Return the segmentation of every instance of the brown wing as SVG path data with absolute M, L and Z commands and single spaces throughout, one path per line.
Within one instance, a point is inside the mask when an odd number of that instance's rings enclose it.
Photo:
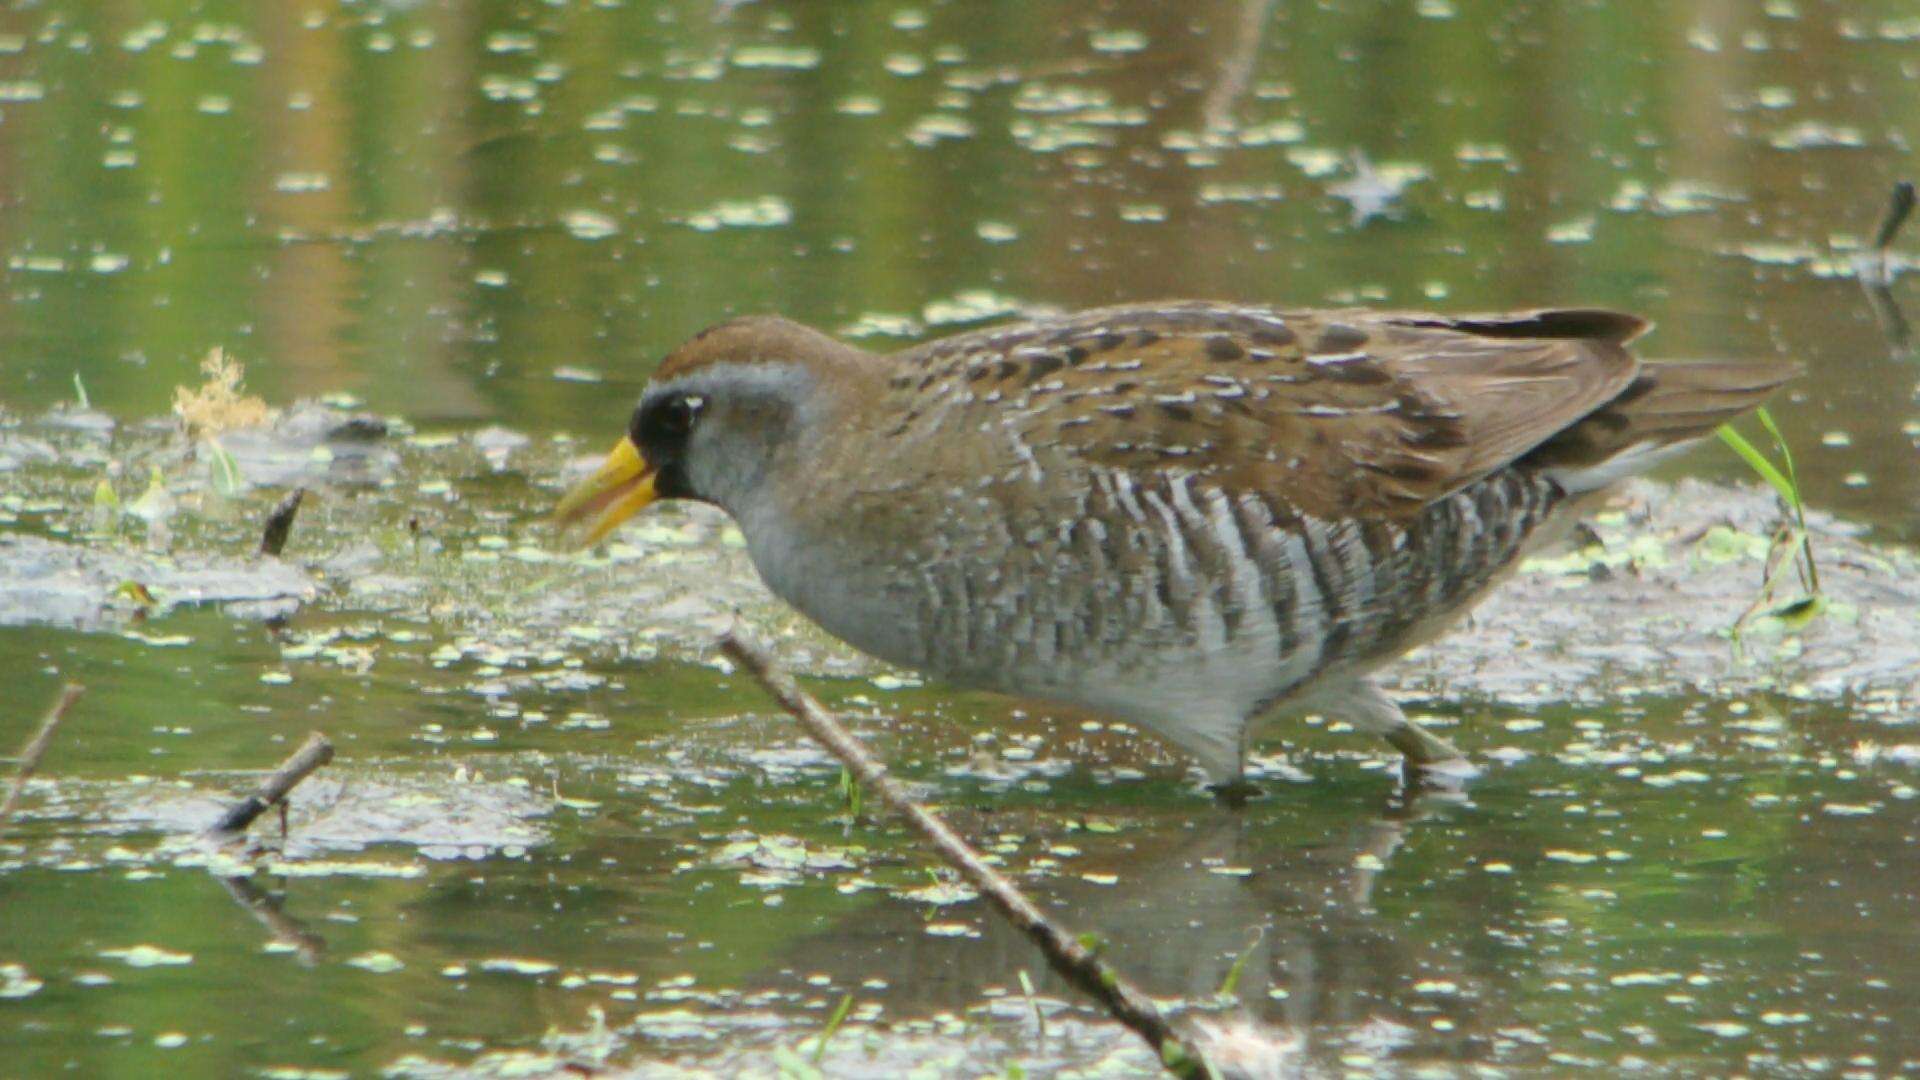
M 1405 515 L 1511 462 L 1612 400 L 1633 382 L 1638 364 L 1623 345 L 1646 326 L 1631 316 L 1599 311 L 1556 311 L 1464 318 L 1357 311 L 1283 312 L 1209 304 L 1111 308 L 937 342 L 915 351 L 931 376 L 1004 417 L 1027 447 L 1126 470 L 1179 470 L 1213 478 L 1227 488 L 1274 493 L 1317 516 Z

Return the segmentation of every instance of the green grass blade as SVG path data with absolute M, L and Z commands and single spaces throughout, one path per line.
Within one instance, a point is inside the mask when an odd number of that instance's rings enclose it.
M 209 455 L 213 487 L 218 494 L 228 497 L 237 496 L 244 488 L 240 467 L 236 459 L 216 441 L 209 439 L 205 445 Z
M 1254 951 L 1264 939 L 1266 927 L 1262 926 L 1249 944 L 1235 960 L 1223 980 L 1218 992 L 1218 997 L 1229 998 L 1234 996 L 1248 960 Z
M 93 505 L 98 510 L 116 514 L 122 509 L 122 503 L 116 491 L 108 479 L 103 477 L 98 481 L 93 494 Z
M 1772 438 L 1784 464 L 1786 478 L 1791 488 L 1791 502 L 1797 512 L 1803 511 L 1803 507 L 1798 486 L 1796 463 L 1786 439 L 1764 405 L 1756 410 L 1756 417 Z
M 802 1059 L 789 1047 L 781 1046 L 774 1049 L 773 1058 L 781 1080 L 825 1080 L 824 1074 L 815 1066 Z
M 1723 424 L 1716 431 L 1723 441 L 1746 461 L 1749 466 L 1780 494 L 1791 505 L 1798 505 L 1798 495 L 1794 484 L 1760 451 L 1740 433 L 1729 425 Z
M 1041 1037 L 1045 1038 L 1047 1031 L 1045 1020 L 1038 1003 L 1034 986 L 1026 970 L 1021 968 L 1018 973 L 1018 978 L 1027 1002 L 1034 1018 L 1037 1030 Z
M 850 1010 L 853 1000 L 853 994 L 849 992 L 843 996 L 830 1017 L 825 1028 L 819 1037 L 810 1059 L 810 1064 L 817 1067 L 823 1059 L 827 1043 L 844 1021 Z
M 1763 406 L 1756 410 L 1756 417 L 1773 439 L 1783 461 L 1787 480 L 1791 490 L 1789 502 L 1794 513 L 1801 546 L 1801 564 L 1804 568 L 1804 583 L 1815 595 L 1821 592 L 1817 567 L 1806 522 L 1805 507 L 1798 484 L 1797 468 L 1790 446 L 1768 410 Z
M 863 801 L 863 792 L 859 782 L 846 767 L 842 766 L 839 781 L 839 791 L 843 806 L 850 819 L 850 824 L 858 821 L 862 815 Z

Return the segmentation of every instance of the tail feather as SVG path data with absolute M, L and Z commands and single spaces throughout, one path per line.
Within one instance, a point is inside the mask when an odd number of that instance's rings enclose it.
M 1571 493 L 1591 491 L 1642 471 L 1724 423 L 1757 407 L 1779 386 L 1802 373 L 1797 365 L 1768 362 L 1719 360 L 1705 361 L 1648 360 L 1642 362 L 1637 378 L 1621 394 L 1530 452 L 1521 463 L 1547 473 Z

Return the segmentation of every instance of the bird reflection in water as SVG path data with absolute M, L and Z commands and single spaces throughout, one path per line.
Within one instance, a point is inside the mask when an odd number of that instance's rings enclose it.
M 1440 827 L 1464 806 L 1455 793 L 1407 789 L 1374 814 L 1357 814 L 1314 839 L 1302 840 L 1301 821 L 1284 798 L 1261 801 L 1245 814 L 1203 814 L 1180 823 L 1128 826 L 1078 857 L 1084 872 L 1022 881 L 1041 906 L 1069 927 L 1101 936 L 1107 956 L 1145 991 L 1201 1007 L 1189 1015 L 1240 1048 L 1295 1068 L 1336 1061 L 1357 1050 L 1381 1054 L 1419 1038 L 1441 1056 L 1473 1030 L 1474 975 L 1466 955 L 1424 931 L 1420 920 L 1381 914 L 1374 900 L 1412 839 L 1427 827 Z M 980 907 L 969 910 L 979 937 L 929 936 L 925 906 L 897 902 L 866 909 L 777 957 L 772 966 L 798 971 L 837 970 L 885 981 L 885 1012 L 895 1020 L 946 1014 L 995 1016 L 1059 1033 L 1061 1023 L 1039 1024 L 1021 999 L 1023 974 L 1053 1011 L 1083 1006 L 1078 994 L 1049 972 L 1022 934 Z M 948 808 L 965 833 L 1022 832 L 1004 811 L 966 823 L 967 811 Z M 1441 1000 L 1407 992 L 1415 985 L 1463 988 Z M 1087 873 L 1109 855 L 1126 863 L 1112 874 Z M 1237 966 L 1232 1005 L 1221 988 Z M 1441 1046 L 1431 1042 L 1436 1029 L 1448 1032 Z

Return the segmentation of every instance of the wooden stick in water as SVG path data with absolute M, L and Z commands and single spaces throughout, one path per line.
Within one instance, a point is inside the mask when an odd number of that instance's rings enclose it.
M 317 731 L 310 734 L 304 744 L 285 760 L 277 770 L 266 778 L 255 792 L 231 808 L 208 831 L 209 835 L 230 837 L 246 830 L 253 821 L 268 809 L 282 801 L 291 790 L 309 775 L 331 760 L 334 754 L 333 745 L 323 733 Z
M 5 799 L 0 805 L 0 829 L 4 827 L 27 783 L 35 773 L 66 713 L 84 692 L 85 688 L 77 683 L 67 683 L 46 714 L 39 729 L 20 754 L 16 773 Z
M 837 757 L 860 783 L 874 791 L 885 806 L 904 817 L 961 876 L 1040 949 L 1050 966 L 1067 981 L 1099 1002 L 1114 1018 L 1144 1039 L 1159 1055 L 1169 1073 L 1194 1080 L 1208 1075 L 1206 1064 L 1189 1043 L 1176 1033 L 1154 1002 L 1097 955 L 1095 950 L 1048 918 L 1013 882 L 991 867 L 935 813 L 913 800 L 879 761 L 820 704 L 798 687 L 792 676 L 779 667 L 762 646 L 747 640 L 736 631 L 721 638 L 720 649 L 750 673 L 811 735 Z
M 258 553 L 263 556 L 279 556 L 287 542 L 294 520 L 306 493 L 305 488 L 295 488 L 271 512 L 265 525 Z

